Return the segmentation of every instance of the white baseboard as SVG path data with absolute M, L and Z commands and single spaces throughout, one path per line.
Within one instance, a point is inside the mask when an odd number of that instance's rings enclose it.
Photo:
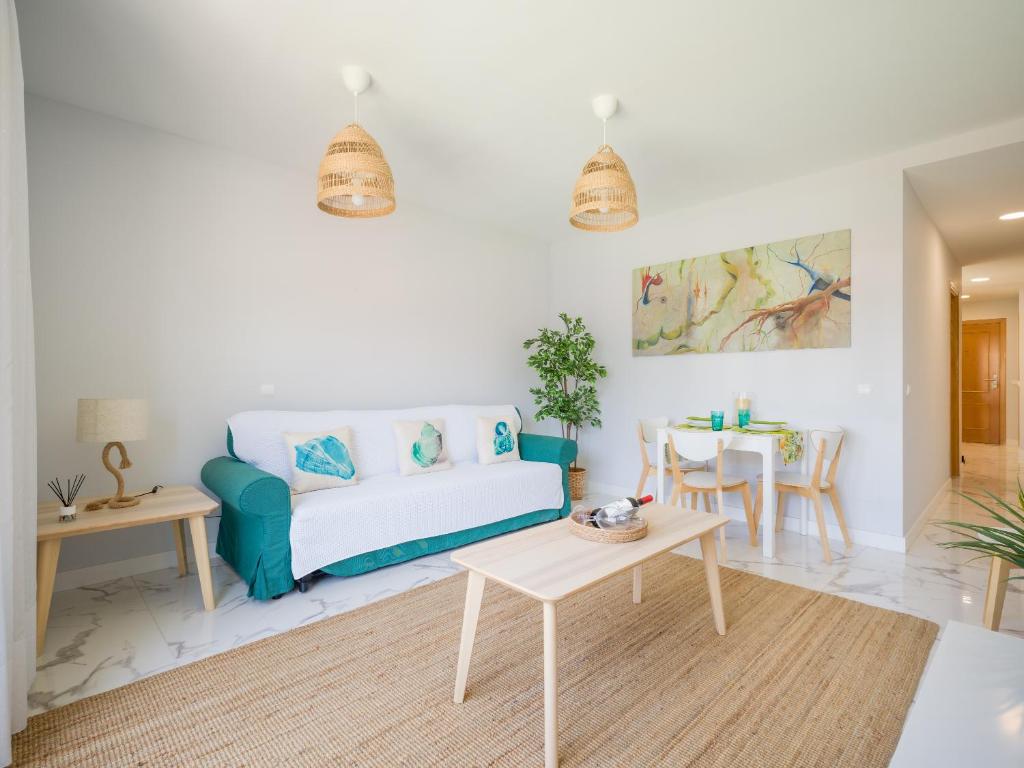
M 903 537 L 850 528 L 849 531 L 851 538 L 855 543 L 874 548 L 897 552 L 906 552 L 907 540 Z M 589 495 L 615 498 L 634 495 L 635 490 L 596 482 L 589 482 Z M 723 512 L 731 518 L 745 522 L 745 513 L 742 507 L 726 504 Z M 801 529 L 801 518 L 788 516 L 783 521 L 783 529 L 799 533 Z M 842 540 L 842 534 L 837 524 L 827 524 L 826 529 L 830 540 Z M 818 539 L 817 525 L 812 516 L 808 524 L 808 535 Z
M 177 567 L 176 551 L 167 551 L 78 569 L 58 572 L 56 576 L 54 590 L 61 591 L 104 582 L 120 578 L 142 574 L 166 568 Z M 224 561 L 212 550 L 210 556 L 211 564 L 218 564 Z M 194 573 L 195 562 L 189 549 L 189 570 Z
M 904 551 L 908 551 L 918 537 L 923 531 L 934 512 L 945 499 L 949 492 L 952 486 L 952 478 L 947 478 L 940 488 L 921 512 L 904 537 L 905 543 L 905 547 Z

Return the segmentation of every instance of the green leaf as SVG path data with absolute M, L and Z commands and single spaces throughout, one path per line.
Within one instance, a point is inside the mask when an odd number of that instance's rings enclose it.
M 531 388 L 530 392 L 538 409 L 535 415 L 536 420 L 551 418 L 559 421 L 562 425 L 563 434 L 567 435 L 583 426 L 601 427 L 600 406 L 597 393 L 596 381 L 607 376 L 607 369 L 594 360 L 593 353 L 596 343 L 592 334 L 587 330 L 582 318 L 571 316 L 563 312 L 558 315 L 565 329 L 539 329 L 537 336 L 523 342 L 523 348 L 530 351 L 527 363 L 538 375 L 540 386 Z

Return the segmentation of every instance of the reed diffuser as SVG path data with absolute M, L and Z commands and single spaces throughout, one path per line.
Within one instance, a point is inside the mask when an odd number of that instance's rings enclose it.
M 48 482 L 48 486 L 61 503 L 59 522 L 67 522 L 75 520 L 77 511 L 75 503 L 76 498 L 86 478 L 85 473 L 66 480 L 63 487 L 59 478 Z

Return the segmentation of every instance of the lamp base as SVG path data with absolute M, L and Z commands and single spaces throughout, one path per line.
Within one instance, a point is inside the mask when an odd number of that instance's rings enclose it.
M 95 500 L 86 505 L 86 511 L 95 511 L 107 507 L 114 509 L 126 508 L 138 505 L 141 500 L 135 497 L 123 497 L 117 498 L 111 497 L 109 498 Z
M 114 509 L 128 508 L 140 504 L 139 498 L 125 495 L 125 486 L 123 474 L 110 462 L 110 453 L 112 449 L 117 449 L 121 456 L 120 469 L 126 469 L 132 466 L 122 442 L 111 442 L 106 444 L 102 456 L 102 460 L 105 467 L 115 478 L 117 482 L 117 489 L 114 496 L 95 500 L 86 506 L 86 511 L 94 511 L 106 507 Z

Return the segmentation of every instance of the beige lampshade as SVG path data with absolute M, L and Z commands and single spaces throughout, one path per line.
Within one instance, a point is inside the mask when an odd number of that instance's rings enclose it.
M 148 405 L 146 399 L 79 399 L 77 413 L 77 441 L 82 442 L 96 442 L 100 443 L 133 441 L 146 439 L 148 429 Z
M 610 145 L 604 144 L 586 163 L 575 185 L 570 213 L 570 224 L 582 230 L 610 232 L 623 230 L 636 224 L 638 220 L 637 198 L 635 186 L 625 162 L 614 151 Z
M 375 217 L 391 213 L 395 208 L 394 180 L 390 168 L 378 143 L 358 124 L 352 123 L 339 132 L 331 141 L 319 166 L 317 204 L 320 209 L 333 215 L 348 217 Z

